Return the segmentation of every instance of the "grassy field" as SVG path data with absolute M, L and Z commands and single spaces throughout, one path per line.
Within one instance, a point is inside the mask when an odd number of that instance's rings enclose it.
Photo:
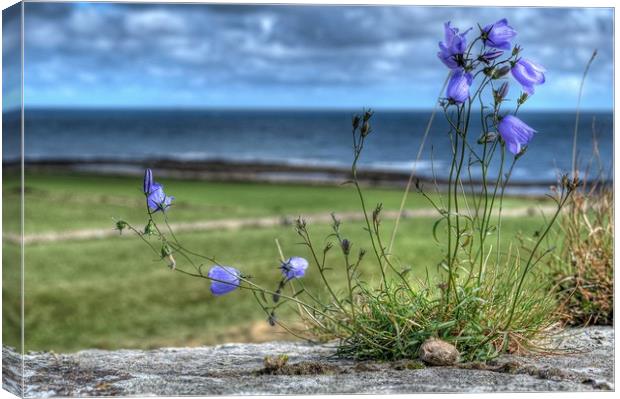
M 165 186 L 166 194 L 175 196 L 174 208 L 170 215 L 174 221 L 187 221 L 306 214 L 321 212 L 359 211 L 359 201 L 353 187 L 288 185 L 275 185 L 255 183 L 234 183 L 160 179 L 155 179 Z M 25 208 L 26 234 L 31 233 L 88 228 L 106 228 L 112 226 L 112 219 L 122 217 L 131 222 L 143 221 L 144 201 L 141 178 L 97 176 L 74 174 L 26 174 L 25 181 L 26 203 Z M 369 204 L 383 203 L 385 209 L 398 209 L 402 195 L 402 189 L 391 189 L 371 188 L 364 191 Z M 19 193 L 19 180 L 11 175 L 3 184 L 4 214 L 17 212 L 16 206 Z M 429 208 L 429 203 L 419 194 L 412 191 L 407 204 L 408 209 Z M 506 207 L 525 205 L 521 199 L 506 199 Z M 4 229 L 11 230 L 16 226 L 7 225 Z M 15 219 L 6 218 L 10 223 Z
M 217 299 L 209 293 L 207 281 L 175 274 L 153 256 L 139 239 L 126 234 L 106 239 L 33 244 L 26 247 L 26 350 L 74 351 L 85 348 L 143 348 L 211 344 L 229 341 L 277 339 L 282 337 L 268 327 L 250 292 L 238 291 Z M 140 178 L 40 174 L 26 176 L 26 233 L 100 227 L 112 229 L 112 217 L 122 217 L 139 226 L 145 223 Z M 169 193 L 177 197 L 176 206 L 168 213 L 172 221 L 184 221 L 358 210 L 358 203 L 352 188 L 181 181 L 162 181 Z M 273 238 L 279 238 L 286 256 L 308 256 L 290 225 L 271 228 L 197 232 L 178 234 L 187 247 L 215 257 L 223 264 L 232 265 L 253 276 L 256 282 L 274 287 L 279 277 L 277 251 Z M 395 247 L 401 265 L 413 267 L 412 277 L 425 275 L 427 268 L 432 274 L 441 258 L 440 248 L 430 234 L 435 218 L 404 220 Z M 505 219 L 502 236 L 507 239 L 517 232 L 532 236 L 542 222 L 537 216 Z M 397 209 L 402 194 L 401 190 L 369 189 L 367 203 L 383 202 L 386 209 Z M 368 247 L 367 235 L 359 222 L 344 224 L 343 229 L 356 248 Z M 17 319 L 15 299 L 4 285 L 6 323 L 13 324 Z M 4 214 L 16 211 L 10 208 L 10 198 L 16 198 L 16 182 L 9 180 L 4 183 Z M 344 288 L 344 276 L 337 252 L 332 250 L 333 276 Z M 360 268 L 367 280 L 377 279 L 378 273 L 369 256 Z M 327 225 L 310 226 L 317 244 L 321 245 L 329 230 Z M 423 198 L 414 193 L 407 205 L 408 209 L 429 208 Z M 305 280 L 307 286 L 320 290 L 319 276 L 310 269 Z M 510 199 L 506 206 L 538 205 L 535 200 Z M 4 267 L 4 281 L 15 280 L 16 269 Z M 4 243 L 4 259 L 16 251 L 15 245 Z M 387 241 L 393 221 L 383 223 Z M 5 325 L 3 337 L 10 344 L 11 336 Z

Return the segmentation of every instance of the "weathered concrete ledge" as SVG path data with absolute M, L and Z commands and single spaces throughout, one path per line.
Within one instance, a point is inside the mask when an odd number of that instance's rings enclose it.
M 556 346 L 561 354 L 530 356 L 504 356 L 486 365 L 464 364 L 454 367 L 424 367 L 413 361 L 389 362 L 359 362 L 333 358 L 334 348 L 328 345 L 319 346 L 293 342 L 277 342 L 262 344 L 229 344 L 212 347 L 186 348 L 167 348 L 149 351 L 133 350 L 106 351 L 100 350 L 87 350 L 72 354 L 32 353 L 25 355 L 24 395 L 28 397 L 138 395 L 223 395 L 264 394 L 457 392 L 570 391 L 613 390 L 614 350 L 614 331 L 608 327 L 591 327 L 582 329 L 566 330 Z M 5 388 L 18 389 L 19 385 L 10 380 L 20 374 L 17 368 L 21 367 L 20 356 L 8 348 L 3 348 L 3 380 Z M 262 362 L 265 356 L 276 356 L 282 354 L 288 355 L 289 360 L 286 367 L 274 373 L 267 373 Z

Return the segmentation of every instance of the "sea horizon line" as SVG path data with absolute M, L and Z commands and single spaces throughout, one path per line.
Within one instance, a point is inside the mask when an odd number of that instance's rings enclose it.
M 26 106 L 24 111 L 88 111 L 143 112 L 153 111 L 188 112 L 303 112 L 331 112 L 338 113 L 345 112 L 358 113 L 364 110 L 370 109 L 376 112 L 397 113 L 408 112 L 423 113 L 432 112 L 434 108 L 414 107 L 363 107 L 359 108 L 349 107 L 293 107 L 289 106 L 277 107 L 257 107 L 241 106 L 237 107 L 219 106 L 108 106 L 89 106 L 69 105 L 65 106 L 51 105 L 49 106 L 37 105 L 35 106 Z M 577 109 L 563 108 L 538 108 L 523 110 L 522 113 L 575 113 Z M 598 113 L 613 113 L 615 109 L 601 108 L 582 108 L 579 112 Z M 9 114 L 21 111 L 20 107 L 2 110 L 2 114 Z M 472 108 L 472 111 L 476 110 L 479 111 L 479 108 Z

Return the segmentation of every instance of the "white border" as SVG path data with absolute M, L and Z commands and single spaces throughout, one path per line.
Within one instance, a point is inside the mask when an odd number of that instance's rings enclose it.
M 492 6 L 503 7 L 601 7 L 614 8 L 614 23 L 617 18 L 618 12 L 614 1 L 606 0 L 589 0 L 577 1 L 573 0 L 553 1 L 547 0 L 527 1 L 523 0 L 485 1 L 447 0 L 443 1 L 431 0 L 415 1 L 391 0 L 383 2 L 340 0 L 336 1 L 322 0 L 307 1 L 297 0 L 282 1 L 248 0 L 215 1 L 211 0 L 199 1 L 151 0 L 137 0 L 125 1 L 113 1 L 120 3 L 200 3 L 255 4 L 313 4 L 328 5 L 332 4 L 351 5 L 373 4 L 380 5 L 409 5 L 432 6 L 475 6 L 488 7 Z M 493 393 L 493 398 L 535 398 L 539 397 L 570 398 L 587 398 L 592 394 L 588 392 L 576 393 L 556 392 L 558 393 Z M 614 160 L 618 150 L 619 142 L 615 139 L 620 123 L 620 119 L 615 110 L 615 94 L 619 89 L 618 71 L 615 67 L 616 55 L 619 49 L 618 34 L 614 25 Z M 394 399 L 410 398 L 415 395 L 378 395 L 376 396 Z M 615 396 L 613 392 L 595 392 L 596 397 L 605 398 Z M 0 0 L 3 9 L 17 2 L 13 0 Z M 432 398 L 450 398 L 455 394 L 433 394 Z M 16 397 L 3 390 L 0 393 L 0 399 Z M 489 397 L 489 394 L 458 394 L 470 397 Z M 618 162 L 614 162 L 614 176 L 620 176 Z M 614 199 L 618 198 L 618 186 L 614 183 Z M 330 398 L 342 397 L 343 395 L 321 395 L 321 397 Z M 260 398 L 280 398 L 292 396 L 260 396 Z M 617 384 L 619 374 L 618 367 L 615 367 L 615 381 Z M 617 365 L 618 351 L 615 349 L 615 365 Z M 25 2 L 46 2 L 41 0 L 28 0 Z M 616 251 L 614 251 L 614 265 L 618 257 Z M 615 288 L 617 287 L 618 277 L 616 272 L 615 277 Z M 368 395 L 344 395 L 351 396 L 368 397 Z M 616 227 L 618 218 L 615 214 L 614 221 Z M 111 2 L 109 1 L 95 0 L 92 2 Z M 0 19 L 0 43 L 1 41 L 1 28 L 2 24 Z M 616 249 L 618 241 L 617 237 L 614 242 Z M 51 0 L 47 2 L 68 2 Z M 0 97 L 0 109 L 3 101 Z M 2 57 L 0 52 L 0 66 Z M 0 142 L 0 155 L 1 153 L 1 140 Z M 225 398 L 224 395 L 217 398 Z

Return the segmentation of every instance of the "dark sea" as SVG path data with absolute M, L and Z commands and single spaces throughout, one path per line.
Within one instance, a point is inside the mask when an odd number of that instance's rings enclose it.
M 314 111 L 182 110 L 52 110 L 36 109 L 25 112 L 25 155 L 27 160 L 83 160 L 106 159 L 120 162 L 130 160 L 174 159 L 183 161 L 210 160 L 346 167 L 352 160 L 351 137 L 351 118 L 353 111 Z M 525 154 L 518 162 L 513 173 L 513 179 L 525 182 L 555 181 L 558 171 L 570 171 L 575 112 L 523 112 L 518 116 L 538 131 Z M 360 167 L 392 171 L 411 171 L 431 111 L 376 111 L 372 121 L 373 128 L 360 162 Z M 578 138 L 578 154 L 583 170 L 593 154 L 593 131 L 597 136 L 600 166 L 609 178 L 613 169 L 613 114 L 609 112 L 582 112 Z M 417 169 L 419 174 L 431 176 L 433 167 L 438 177 L 445 177 L 448 171 L 450 155 L 447 123 L 441 111 L 437 115 Z M 481 148 L 475 141 L 480 133 L 479 117 L 473 117 L 470 132 L 473 148 Z M 15 120 L 14 115 L 5 115 L 5 128 Z M 10 161 L 11 155 L 4 151 L 5 161 Z M 477 177 L 476 167 L 471 173 Z

